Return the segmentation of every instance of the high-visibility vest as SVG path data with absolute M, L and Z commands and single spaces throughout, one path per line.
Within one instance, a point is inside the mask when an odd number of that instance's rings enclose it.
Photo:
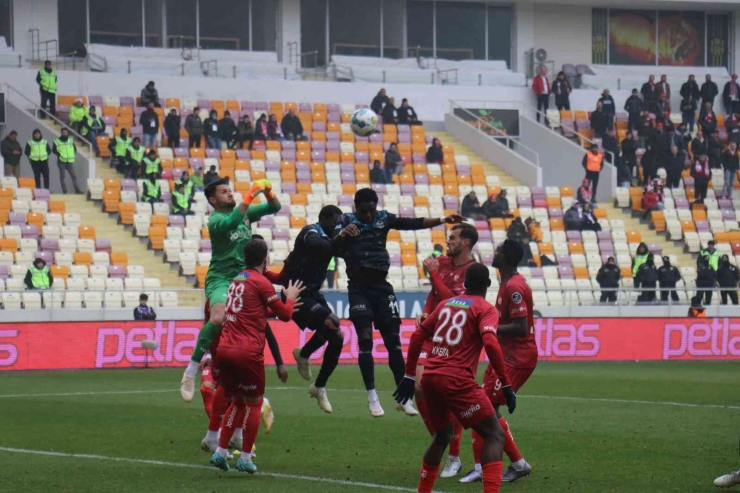
M 603 159 L 603 155 L 599 153 L 594 154 L 590 151 L 587 155 L 587 160 L 586 167 L 587 171 L 595 172 L 599 172 L 601 170 L 601 166 Z
M 129 146 L 127 149 L 131 154 L 132 159 L 136 162 L 138 163 L 142 162 L 144 155 L 145 150 L 143 146 L 139 146 L 138 150 L 132 146 Z
M 184 210 L 188 209 L 189 203 L 189 196 L 180 192 L 174 191 L 172 194 L 179 210 Z
M 54 144 L 56 148 L 59 153 L 59 162 L 66 163 L 75 163 L 75 148 L 74 143 L 72 139 L 68 137 L 66 142 L 59 138 L 55 139 Z
M 115 148 L 114 150 L 117 157 L 125 157 L 126 151 L 130 146 L 133 138 L 128 137 L 124 139 L 119 136 L 115 138 Z
M 47 289 L 50 287 L 49 276 L 49 268 L 45 266 L 41 269 L 36 268 L 35 266 L 31 266 L 29 269 L 31 272 L 31 282 L 34 288 L 39 289 Z
M 88 114 L 89 109 L 83 106 L 81 107 L 73 106 L 70 108 L 69 119 L 70 123 L 79 122 L 83 121 Z
M 158 180 L 152 181 L 145 181 L 146 189 L 146 197 L 150 197 L 156 199 L 158 198 L 159 194 L 159 190 L 160 186 Z
M 689 316 L 695 318 L 706 318 L 706 313 L 704 309 L 690 308 L 690 311 Z
M 332 257 L 328 265 L 327 271 L 335 271 L 336 269 L 336 258 L 334 257 Z
M 632 273 L 634 278 L 641 265 L 645 264 L 648 258 L 649 252 L 644 253 L 646 254 L 636 254 L 634 258 L 634 262 L 633 269 Z
M 158 173 L 159 171 L 160 159 L 158 158 L 152 161 L 147 157 L 143 157 L 143 161 L 145 165 L 145 174 Z
M 38 141 L 32 140 L 28 142 L 31 151 L 30 154 L 29 159 L 33 161 L 47 161 L 49 156 L 47 150 L 48 144 L 46 140 L 42 138 Z
M 714 252 L 710 252 L 706 249 L 702 249 L 700 252 L 700 256 L 707 257 L 709 265 L 715 272 L 718 268 L 719 261 L 720 259 L 720 255 L 718 251 L 714 249 Z
M 177 182 L 176 180 L 176 185 L 181 185 L 181 183 L 184 187 L 184 193 L 188 196 L 192 195 L 193 191 L 193 185 L 192 181 L 188 180 L 187 182 L 182 182 L 182 180 L 178 180 Z
M 87 123 L 88 125 L 82 128 L 82 135 L 85 136 L 89 133 L 88 127 L 92 127 L 94 122 L 98 122 L 98 126 L 102 128 L 102 122 L 99 116 L 95 115 L 96 116 L 88 115 L 87 116 Z
M 40 85 L 43 90 L 50 93 L 55 94 L 57 91 L 57 74 L 55 70 L 53 70 L 49 73 L 43 68 L 39 70 L 40 80 Z

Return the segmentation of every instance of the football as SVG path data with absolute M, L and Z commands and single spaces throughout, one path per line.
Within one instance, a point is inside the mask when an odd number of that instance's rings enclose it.
M 376 131 L 378 124 L 378 118 L 375 112 L 367 108 L 362 108 L 355 111 L 351 116 L 350 123 L 353 131 L 356 135 L 365 137 L 370 135 Z

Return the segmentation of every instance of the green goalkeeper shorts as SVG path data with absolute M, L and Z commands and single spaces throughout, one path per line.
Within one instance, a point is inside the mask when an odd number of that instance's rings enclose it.
M 215 279 L 207 279 L 205 285 L 205 294 L 209 302 L 209 306 L 212 307 L 221 303 L 226 303 L 228 295 L 228 290 L 233 279 L 221 279 L 217 278 Z

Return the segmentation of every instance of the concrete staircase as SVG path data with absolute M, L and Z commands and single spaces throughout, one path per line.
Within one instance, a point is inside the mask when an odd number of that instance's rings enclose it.
M 467 155 L 471 164 L 484 164 L 487 175 L 493 175 L 498 176 L 501 188 L 520 186 L 522 183 L 509 175 L 496 166 L 486 161 L 481 157 L 460 141 L 455 139 L 452 135 L 446 132 L 430 131 L 429 133 L 440 139 L 443 145 L 453 145 L 457 154 L 462 154 Z M 478 197 L 481 203 L 486 197 Z M 475 184 L 478 185 L 486 185 L 484 184 Z

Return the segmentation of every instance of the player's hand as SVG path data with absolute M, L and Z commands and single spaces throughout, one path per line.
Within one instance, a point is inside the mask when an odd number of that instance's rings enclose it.
M 339 233 L 339 236 L 346 236 L 355 237 L 359 235 L 360 234 L 360 230 L 357 225 L 353 224 L 350 224 Z
M 509 385 L 502 387 L 502 391 L 505 397 L 508 409 L 510 414 L 512 414 L 516 408 L 516 395 L 513 388 Z
M 206 368 L 211 366 L 212 364 L 212 358 L 208 357 L 209 358 L 205 358 L 199 363 L 198 370 L 201 371 Z
M 424 258 L 423 264 L 429 273 L 437 271 L 439 267 L 439 261 L 435 258 L 430 256 L 425 259 Z
M 457 224 L 461 223 L 465 221 L 465 218 L 461 215 L 457 214 L 453 214 L 443 218 L 443 223 L 450 224 Z
M 305 287 L 302 281 L 299 280 L 294 282 L 290 281 L 287 287 L 284 288 L 283 291 L 287 299 L 293 300 L 295 304 L 299 298 L 300 293 L 305 289 Z
M 419 326 L 421 325 L 426 318 L 428 318 L 429 314 L 423 312 L 419 314 L 416 319 L 416 325 Z
M 294 302 L 294 311 L 298 311 L 300 308 L 300 307 L 304 305 L 303 301 L 301 300 L 300 295 Z
M 256 180 L 253 185 L 254 186 L 258 185 L 262 187 L 262 191 L 267 195 L 272 191 L 272 185 L 270 180 L 266 179 L 262 179 L 260 180 Z
M 396 402 L 402 405 L 409 401 L 413 398 L 415 390 L 415 379 L 407 376 L 404 377 L 396 390 L 393 395 Z
M 287 383 L 288 377 L 288 373 L 284 365 L 278 365 L 277 368 L 277 373 L 278 377 L 284 384 Z

